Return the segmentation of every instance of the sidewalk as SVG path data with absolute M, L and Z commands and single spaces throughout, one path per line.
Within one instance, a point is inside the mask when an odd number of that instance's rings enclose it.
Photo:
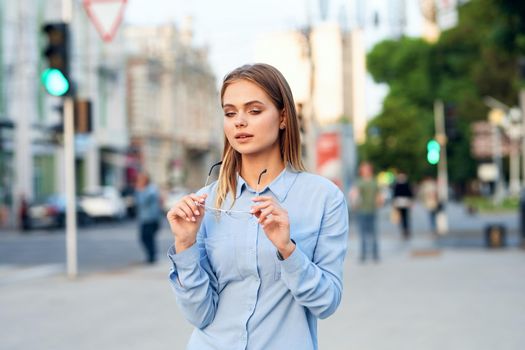
M 515 248 L 492 250 L 476 248 L 465 249 L 437 247 L 424 229 L 426 217 L 419 211 L 414 211 L 416 233 L 412 241 L 405 243 L 398 239 L 397 228 L 381 220 L 381 263 L 357 264 L 358 241 L 352 227 L 348 254 L 345 264 L 344 294 L 340 307 L 332 317 L 319 322 L 320 349 L 332 350 L 419 349 L 523 349 L 525 345 L 525 333 L 522 328 L 525 323 L 525 251 Z M 0 281 L 11 275 L 9 283 L 0 283 L 0 348 L 4 350 L 25 349 L 74 350 L 111 349 L 142 350 L 183 349 L 192 330 L 179 311 L 167 279 L 169 264 L 166 258 L 154 267 L 136 266 L 99 273 L 88 273 L 73 281 L 68 280 L 56 266 L 33 267 L 33 277 L 13 279 L 15 266 L 0 266 Z
M 320 321 L 320 348 L 333 350 L 368 349 L 522 349 L 525 344 L 525 333 L 521 330 L 525 320 L 525 252 L 515 249 L 496 251 L 478 250 L 440 251 L 430 255 L 413 255 L 414 245 L 418 249 L 425 242 L 419 241 L 407 246 L 401 245 L 397 240 L 383 239 L 383 255 L 382 264 L 356 264 L 356 242 L 352 240 L 345 267 L 345 290 L 340 308 L 330 319 Z M 168 262 L 152 267 L 138 267 L 88 275 L 71 282 L 62 276 L 35 278 L 0 287 L 0 348 L 7 350 L 32 348 L 56 350 L 82 349 L 175 349 L 184 349 L 191 329 L 178 310 L 167 280 Z
M 449 230 L 447 234 L 442 236 L 437 237 L 436 246 L 444 248 L 483 248 L 485 244 L 484 239 L 484 235 L 487 225 L 492 224 L 500 224 L 505 227 L 507 234 L 507 242 L 510 247 L 517 247 L 521 243 L 519 215 L 518 212 L 486 213 L 469 214 L 466 209 L 461 203 L 453 202 L 448 202 L 446 209 Z M 429 215 L 425 208 L 418 202 L 412 207 L 411 214 L 411 221 L 414 237 L 430 234 L 429 219 Z M 392 234 L 397 237 L 399 229 L 389 221 L 389 217 L 391 208 L 387 206 L 380 211 L 379 226 L 382 233 L 387 235 Z

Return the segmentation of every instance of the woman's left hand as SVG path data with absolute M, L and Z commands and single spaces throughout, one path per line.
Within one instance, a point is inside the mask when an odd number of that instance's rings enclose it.
M 259 196 L 252 199 L 256 204 L 252 208 L 251 212 L 256 216 L 264 231 L 268 238 L 278 250 L 284 259 L 288 258 L 291 255 L 295 248 L 295 244 L 290 240 L 290 227 L 288 213 L 285 209 L 281 207 L 273 197 L 269 196 Z

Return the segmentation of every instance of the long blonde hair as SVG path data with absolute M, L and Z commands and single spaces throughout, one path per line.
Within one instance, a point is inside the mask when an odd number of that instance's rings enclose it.
M 296 171 L 305 171 L 301 156 L 301 143 L 300 138 L 299 123 L 291 90 L 283 75 L 274 67 L 267 64 L 258 63 L 251 65 L 244 65 L 234 70 L 225 76 L 221 90 L 221 106 L 223 103 L 224 94 L 228 86 L 232 83 L 239 80 L 244 80 L 253 83 L 262 89 L 269 97 L 281 114 L 283 111 L 285 127 L 279 134 L 280 152 L 285 165 L 289 166 Z M 241 169 L 241 154 L 233 149 L 225 136 L 221 167 L 219 176 L 215 206 L 220 209 L 229 192 L 232 197 L 232 206 L 235 201 L 235 197 L 237 185 L 237 174 Z

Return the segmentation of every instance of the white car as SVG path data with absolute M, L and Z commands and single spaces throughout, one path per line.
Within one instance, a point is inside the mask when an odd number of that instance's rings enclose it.
M 103 187 L 95 191 L 84 193 L 81 197 L 79 203 L 83 211 L 92 219 L 108 218 L 115 219 L 123 219 L 126 214 L 126 204 L 119 191 L 113 187 Z

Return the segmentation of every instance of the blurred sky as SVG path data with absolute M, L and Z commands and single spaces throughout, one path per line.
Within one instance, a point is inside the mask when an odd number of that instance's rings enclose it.
M 124 21 L 129 24 L 146 25 L 173 23 L 180 27 L 188 16 L 192 16 L 195 42 L 196 46 L 208 46 L 210 50 L 210 62 L 219 84 L 225 74 L 243 64 L 253 62 L 254 43 L 262 33 L 302 28 L 308 23 L 308 17 L 314 24 L 320 21 L 319 0 L 224 0 L 220 1 L 204 0 L 128 0 Z M 399 0 L 331 0 L 328 3 L 328 19 L 344 23 L 346 28 L 354 28 L 358 20 L 365 26 L 365 43 L 367 50 L 388 35 L 389 28 L 375 28 L 372 24 L 374 13 L 378 12 L 386 22 L 391 14 L 392 4 Z M 381 102 L 387 91 L 386 86 L 377 86 L 368 77 L 367 86 L 367 100 L 366 107 L 368 117 L 374 116 L 381 108 Z M 418 0 L 404 0 L 408 10 L 407 26 L 406 31 L 409 36 L 416 36 L 420 34 L 421 27 Z
M 319 19 L 318 2 L 313 0 L 252 0 L 248 1 L 234 0 L 211 1 L 207 0 L 128 0 L 125 16 L 125 22 L 132 24 L 156 24 L 174 22 L 178 25 L 182 24 L 185 17 L 192 16 L 196 45 L 208 45 L 210 49 L 210 60 L 219 80 L 229 71 L 244 63 L 253 62 L 253 44 L 262 33 L 303 27 L 307 22 L 307 5 L 312 9 L 312 18 Z M 331 0 L 329 7 L 330 18 L 337 19 L 340 6 L 345 1 Z

